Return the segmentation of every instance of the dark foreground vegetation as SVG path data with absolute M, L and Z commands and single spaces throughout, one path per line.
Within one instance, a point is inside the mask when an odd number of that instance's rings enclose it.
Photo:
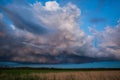
M 111 69 L 113 68 L 109 69 L 103 68 L 104 69 L 100 68 L 102 69 L 62 69 L 46 68 L 0 68 L 0 80 L 120 80 L 120 69 Z

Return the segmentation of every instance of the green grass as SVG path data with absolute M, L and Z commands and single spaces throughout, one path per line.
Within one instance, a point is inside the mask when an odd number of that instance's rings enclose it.
M 23 68 L 25 69 L 19 68 L 14 68 L 10 69 L 0 69 L 0 73 L 13 74 L 19 74 L 23 73 L 27 74 L 35 72 L 33 73 L 43 73 L 56 72 L 69 72 L 74 71 L 72 72 L 77 71 L 81 71 L 79 70 L 74 70 L 70 69 L 72 70 L 66 69 L 41 69 L 27 68 Z
M 85 69 L 87 70 L 75 69 L 42 69 L 26 68 L 10 68 L 12 69 L 8 68 L 0 68 L 0 80 L 120 80 L 120 70 L 110 70 L 106 69 L 108 70 L 103 69 L 99 70 L 101 69 L 87 69 L 89 70 Z

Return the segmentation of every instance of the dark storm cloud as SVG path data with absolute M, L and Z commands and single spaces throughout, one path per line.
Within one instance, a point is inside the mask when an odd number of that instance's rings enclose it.
M 33 16 L 31 15 L 32 11 L 31 13 L 29 7 L 27 9 L 27 5 L 25 9 L 25 7 L 13 5 L 14 6 L 10 6 L 4 7 L 0 6 L 0 7 L 2 10 L 8 17 L 13 23 L 15 26 L 15 27 L 19 28 L 23 30 L 26 30 L 33 33 L 40 34 L 45 34 L 47 31 L 47 29 L 43 27 L 41 27 L 43 26 L 37 23 L 33 20 Z M 15 10 L 17 11 L 14 11 Z
M 6 36 L 7 34 L 7 32 L 6 31 L 10 29 L 7 27 L 9 27 L 3 20 L 3 15 L 4 14 L 0 13 L 0 36 L 1 38 Z
M 0 61 L 13 61 L 24 62 L 45 63 L 76 63 L 93 61 L 97 61 L 102 60 L 98 58 L 105 57 L 108 61 L 108 57 L 109 59 L 113 53 L 110 54 L 106 51 L 102 50 L 105 47 L 100 48 L 102 51 L 101 53 L 99 49 L 98 49 L 93 46 L 93 42 L 94 36 L 89 36 L 87 35 L 79 28 L 78 19 L 80 16 L 80 9 L 78 8 L 74 5 L 70 3 L 69 3 L 62 7 L 55 1 L 50 1 L 46 2 L 44 7 L 40 2 L 37 2 L 33 4 L 24 4 L 22 2 L 19 6 L 19 4 L 15 2 L 15 3 L 0 7 L 2 9 L 4 16 L 8 17 L 11 21 L 13 23 L 9 24 L 3 20 L 5 18 L 0 17 L 0 44 Z M 116 56 L 113 58 L 116 59 Z M 106 52 L 105 54 L 103 53 Z

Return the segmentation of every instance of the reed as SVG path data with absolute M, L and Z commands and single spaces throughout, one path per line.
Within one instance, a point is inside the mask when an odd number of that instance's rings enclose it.
M 44 73 L 40 73 L 32 72 L 28 74 L 26 73 L 22 73 L 18 75 L 17 73 L 17 75 L 8 73 L 0 73 L 0 80 L 120 80 L 120 71 L 79 71 L 75 72 L 54 72 Z

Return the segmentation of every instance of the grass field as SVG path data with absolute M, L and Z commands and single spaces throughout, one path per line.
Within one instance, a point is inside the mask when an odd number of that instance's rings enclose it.
M 31 68 L 19 69 L 15 68 L 13 69 L 0 69 L 0 80 L 120 80 L 120 70 L 96 70 L 98 69 L 94 70 L 82 70 L 76 69 L 77 70 L 70 69 L 72 70 L 68 69 L 70 70 L 60 69 L 29 69 Z

